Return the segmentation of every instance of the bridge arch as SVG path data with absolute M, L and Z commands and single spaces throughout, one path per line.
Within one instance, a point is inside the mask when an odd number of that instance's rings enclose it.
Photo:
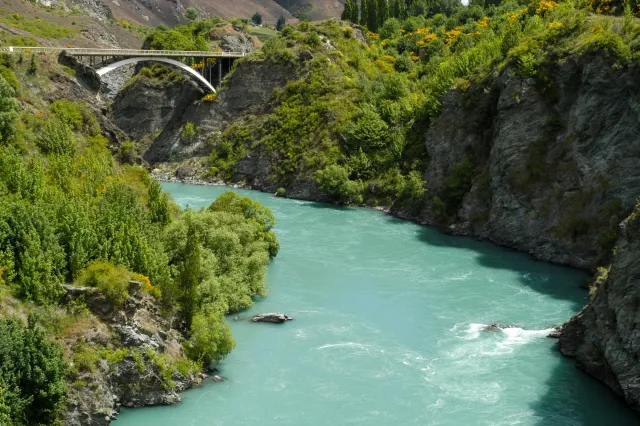
M 129 64 L 141 62 L 159 62 L 171 65 L 181 69 L 189 73 L 209 89 L 213 93 L 217 92 L 211 83 L 205 79 L 202 75 L 190 67 L 178 61 L 161 57 L 134 57 L 132 58 L 128 58 L 105 66 L 96 71 L 100 77 L 122 66 Z

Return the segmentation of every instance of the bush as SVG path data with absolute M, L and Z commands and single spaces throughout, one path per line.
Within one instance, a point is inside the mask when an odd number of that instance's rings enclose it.
M 77 285 L 93 287 L 97 288 L 116 306 L 122 305 L 129 295 L 129 281 L 131 278 L 131 273 L 122 267 L 116 266 L 109 262 L 97 260 L 90 263 L 85 270 L 81 272 L 79 277 L 76 281 Z
M 197 131 L 195 126 L 193 122 L 187 122 L 184 126 L 181 133 L 181 137 L 183 141 L 184 142 L 188 144 L 192 143 L 196 136 Z
M 275 193 L 276 197 L 284 197 L 286 196 L 286 192 L 285 188 L 281 187 L 279 187 Z
M 186 9 L 185 14 L 185 18 L 192 21 L 197 19 L 198 17 L 198 12 L 195 8 L 191 7 L 190 7 Z

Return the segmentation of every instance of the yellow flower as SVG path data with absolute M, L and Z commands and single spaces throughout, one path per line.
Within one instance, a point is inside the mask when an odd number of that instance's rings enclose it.
M 480 20 L 477 23 L 478 28 L 483 29 L 484 29 L 488 28 L 489 24 L 489 18 L 485 16 Z

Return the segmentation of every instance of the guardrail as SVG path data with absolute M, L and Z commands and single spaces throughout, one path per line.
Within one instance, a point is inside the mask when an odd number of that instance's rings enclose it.
M 79 48 L 38 47 L 0 47 L 0 52 L 45 53 L 59 53 L 64 51 L 73 56 L 119 56 L 142 57 L 146 56 L 179 57 L 229 57 L 234 58 L 247 56 L 245 52 L 223 52 L 201 51 L 185 51 L 163 50 L 120 49 L 101 49 Z

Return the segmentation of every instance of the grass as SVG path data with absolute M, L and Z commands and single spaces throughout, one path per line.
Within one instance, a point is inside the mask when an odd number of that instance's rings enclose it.
M 278 31 L 267 27 L 248 27 L 248 33 L 257 37 L 263 42 L 269 38 L 274 37 L 278 35 Z
M 78 30 L 71 28 L 51 23 L 39 18 L 30 18 L 22 16 L 16 13 L 12 14 L 5 9 L 0 9 L 0 22 L 14 28 L 26 31 L 37 37 L 41 37 L 51 39 L 71 38 L 78 34 Z

